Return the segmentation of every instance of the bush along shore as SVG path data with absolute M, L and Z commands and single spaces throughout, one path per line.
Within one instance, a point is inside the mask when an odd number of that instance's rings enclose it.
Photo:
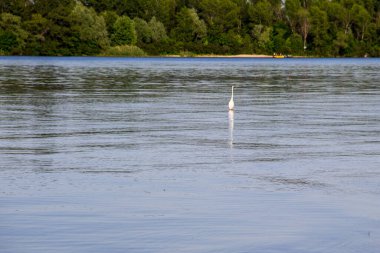
M 188 57 L 207 55 L 255 56 L 289 55 L 327 57 L 380 57 L 380 1 L 370 0 L 195 0 L 0 0 L 0 55 L 104 56 L 163 56 L 174 55 Z

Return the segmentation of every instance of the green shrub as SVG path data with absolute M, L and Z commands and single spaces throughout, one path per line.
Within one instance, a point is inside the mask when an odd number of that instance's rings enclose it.
M 179 56 L 184 57 L 195 57 L 196 55 L 195 53 L 188 51 L 180 51 L 179 54 Z
M 111 47 L 104 51 L 103 52 L 101 55 L 102 56 L 139 56 L 139 57 L 148 55 L 142 50 L 142 49 L 136 46 L 126 45 L 120 45 L 122 46 L 117 46 Z

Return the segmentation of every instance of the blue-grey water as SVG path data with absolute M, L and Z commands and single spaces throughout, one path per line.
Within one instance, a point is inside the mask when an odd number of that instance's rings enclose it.
M 380 252 L 380 59 L 177 59 L 0 57 L 0 253 L 53 252 L 169 253 L 173 252 L 200 253 L 287 252 L 291 253 L 324 252 L 335 253 Z M 235 112 L 228 112 L 231 85 L 235 86 Z

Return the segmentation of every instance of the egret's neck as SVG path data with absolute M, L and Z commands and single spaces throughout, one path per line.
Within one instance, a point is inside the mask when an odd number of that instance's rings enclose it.
M 232 93 L 231 98 L 233 98 L 234 87 L 232 85 Z

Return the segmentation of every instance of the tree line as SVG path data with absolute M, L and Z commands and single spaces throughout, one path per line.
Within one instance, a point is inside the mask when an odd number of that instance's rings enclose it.
M 62 56 L 124 54 L 136 55 L 195 54 L 271 54 L 275 53 L 332 57 L 345 56 L 349 57 L 366 56 L 380 57 L 380 0 L 374 0 L 79 0 L 0 0 L 0 55 L 58 55 Z

